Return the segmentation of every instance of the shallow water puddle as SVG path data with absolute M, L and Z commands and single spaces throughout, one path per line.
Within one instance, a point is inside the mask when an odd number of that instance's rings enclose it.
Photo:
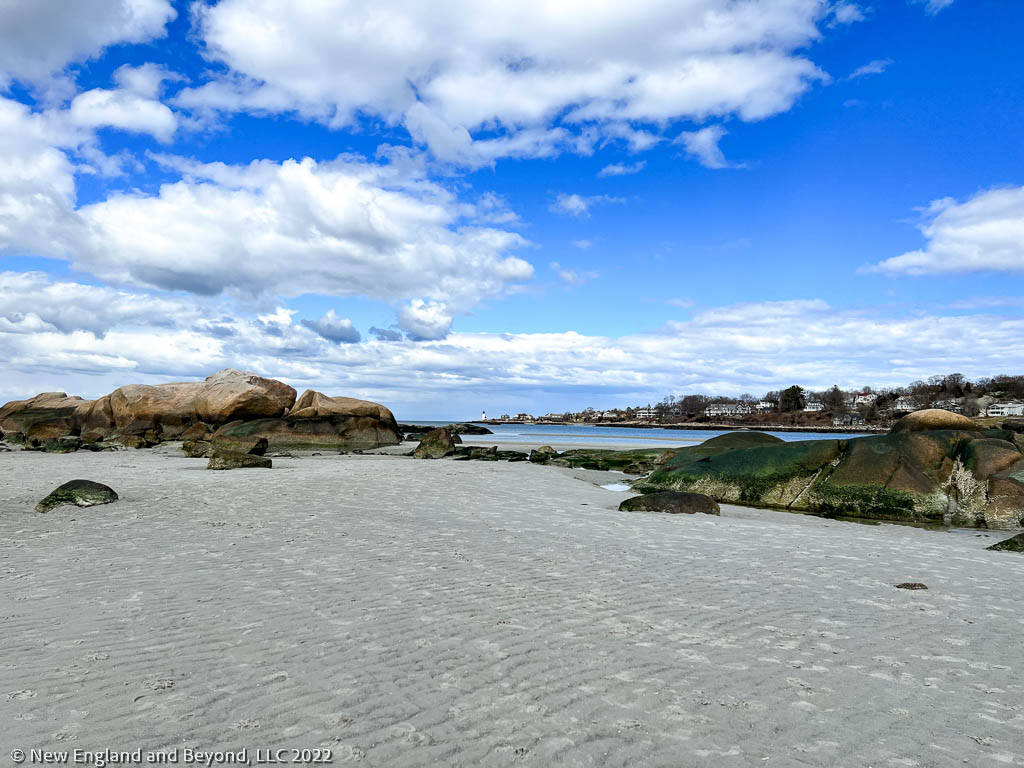
M 627 484 L 623 483 L 610 483 L 599 486 L 602 488 L 607 490 L 619 492 L 630 491 L 631 487 Z

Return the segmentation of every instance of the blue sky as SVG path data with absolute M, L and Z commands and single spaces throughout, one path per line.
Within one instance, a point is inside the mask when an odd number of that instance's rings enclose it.
M 1024 357 L 1024 160 L 1020 151 L 1024 85 L 1018 50 L 1024 9 L 1017 3 L 956 0 L 870 2 L 795 0 L 508 3 L 455 0 L 421 9 L 396 2 L 326 2 L 298 7 L 276 0 L 85 0 L 58 18 L 36 2 L 7 2 L 0 14 L 0 400 L 56 389 L 94 397 L 124 383 L 191 379 L 228 366 L 254 370 L 302 387 L 383 401 L 404 419 L 635 405 L 686 392 L 755 394 L 796 383 L 812 388 L 894 385 L 955 370 L 973 377 L 1020 370 Z

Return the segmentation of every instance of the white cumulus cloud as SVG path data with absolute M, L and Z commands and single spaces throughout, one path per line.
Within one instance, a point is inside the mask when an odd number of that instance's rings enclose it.
M 920 227 L 928 242 L 924 248 L 887 259 L 873 266 L 871 270 L 891 274 L 963 273 L 981 271 L 1014 272 L 1024 271 L 1024 186 L 984 190 L 963 203 L 947 198 L 933 201 L 926 211 Z
M 453 320 L 450 310 L 443 302 L 426 302 L 416 298 L 408 304 L 399 308 L 398 315 L 398 325 L 414 340 L 436 340 L 445 338 L 450 332 Z
M 680 2 L 603 3 L 483 0 L 414 4 L 391 0 L 363 4 L 347 0 L 325 0 L 314 4 L 267 0 L 224 0 L 214 5 L 196 4 L 197 23 L 210 57 L 228 66 L 228 73 L 180 93 L 178 103 L 189 109 L 292 113 L 339 128 L 367 115 L 405 127 L 440 159 L 480 166 L 500 156 L 544 156 L 567 149 L 586 151 L 598 137 L 626 139 L 632 149 L 643 149 L 661 139 L 647 128 L 673 120 L 735 115 L 745 120 L 759 120 L 789 109 L 799 95 L 824 75 L 800 50 L 820 36 L 818 25 L 833 15 L 851 17 L 855 6 L 847 2 L 834 12 L 825 0 L 687 0 Z M 575 145 L 580 130 L 598 133 Z
M 316 320 L 303 320 L 301 324 L 313 330 L 322 337 L 330 341 L 338 343 L 358 343 L 361 339 L 361 334 L 354 326 L 351 319 L 339 317 L 334 309 L 330 309 L 322 316 Z
M 731 167 L 719 146 L 719 141 L 727 133 L 721 125 L 713 125 L 691 132 L 681 132 L 674 141 L 674 143 L 683 145 L 687 152 L 707 168 L 716 169 Z
M 6 0 L 0 4 L 0 86 L 5 76 L 38 86 L 70 62 L 85 60 L 97 55 L 106 47 L 120 43 L 137 43 L 164 36 L 166 23 L 175 18 L 176 13 L 169 0 L 80 0 L 57 4 L 35 0 Z

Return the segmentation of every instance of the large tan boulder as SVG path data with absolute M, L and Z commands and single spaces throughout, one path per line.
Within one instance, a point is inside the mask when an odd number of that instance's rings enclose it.
M 284 383 L 249 372 L 227 369 L 208 377 L 203 382 L 170 383 L 158 385 L 131 385 L 120 388 L 110 395 L 111 408 L 118 431 L 134 434 L 160 426 L 166 435 L 197 422 L 217 425 L 233 421 L 281 417 L 295 402 L 295 390 Z
M 331 397 L 319 392 L 307 389 L 295 400 L 288 417 L 293 420 L 300 419 L 317 418 L 329 416 L 368 417 L 385 421 L 394 422 L 394 417 L 391 411 L 384 406 L 374 402 L 345 397 Z
M 923 409 L 906 415 L 896 422 L 891 431 L 895 433 L 901 433 L 942 430 L 976 430 L 980 427 L 971 419 L 963 415 L 940 409 Z
M 255 373 L 226 369 L 206 378 L 195 403 L 196 416 L 201 421 L 213 424 L 220 424 L 239 419 L 245 420 L 281 417 L 295 404 L 296 393 L 293 388 L 279 381 L 259 376 Z
M 6 433 L 23 433 L 28 439 L 51 440 L 79 433 L 86 415 L 91 411 L 95 401 L 84 400 L 80 397 L 69 397 L 65 392 L 46 392 L 25 400 L 8 402 L 0 408 L 0 430 Z
M 400 444 L 401 438 L 393 413 L 384 406 L 374 402 L 344 397 L 330 397 L 318 392 L 307 390 L 295 401 L 294 406 L 283 418 L 262 419 L 225 424 L 214 434 L 214 443 L 219 439 L 237 439 L 245 437 L 266 437 L 271 452 L 292 451 L 343 451 L 364 450 Z
M 158 385 L 129 385 L 116 389 L 109 397 L 116 428 L 122 433 L 137 434 L 158 427 L 186 426 L 197 420 L 195 404 L 202 387 L 202 383 L 169 383 Z

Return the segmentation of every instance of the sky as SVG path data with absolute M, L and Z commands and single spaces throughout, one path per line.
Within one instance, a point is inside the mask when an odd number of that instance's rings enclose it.
M 94 398 L 125 384 L 193 380 L 231 366 L 325 392 L 383 402 L 402 420 L 636 406 L 687 393 L 754 395 L 796 384 L 812 389 L 898 386 L 944 372 L 979 377 L 1024 370 L 1024 72 L 1018 52 L 1024 4 L 1002 0 L 520 0 L 367 1 L 201 0 L 79 0 L 58 12 L 36 0 L 0 2 L 0 402 L 53 390 Z

